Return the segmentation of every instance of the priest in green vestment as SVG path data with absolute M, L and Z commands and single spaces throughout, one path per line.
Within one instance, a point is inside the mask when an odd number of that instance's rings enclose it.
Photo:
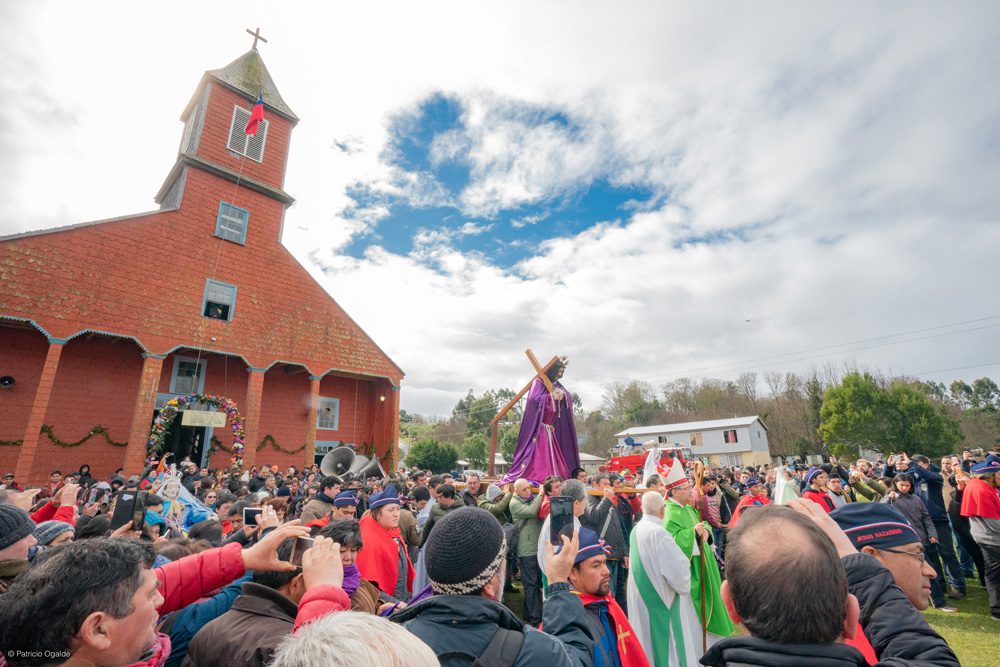
M 699 514 L 693 506 L 692 485 L 679 461 L 675 458 L 665 481 L 667 495 L 664 522 L 664 527 L 673 537 L 676 544 L 690 560 L 691 576 L 690 594 L 700 620 L 704 618 L 707 631 L 719 637 L 728 637 L 734 633 L 734 625 L 722 602 L 720 593 L 721 577 L 716 560 L 709 545 L 704 542 L 711 533 L 707 523 L 699 520 Z M 704 552 L 704 578 L 702 574 L 702 548 Z M 702 612 L 702 586 L 704 590 L 704 616 Z

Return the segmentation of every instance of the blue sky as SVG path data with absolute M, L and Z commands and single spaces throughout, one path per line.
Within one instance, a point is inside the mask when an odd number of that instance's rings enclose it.
M 479 254 L 503 269 L 512 269 L 517 263 L 537 253 L 542 242 L 553 238 L 574 236 L 598 223 L 623 223 L 637 210 L 647 209 L 662 199 L 649 184 L 638 182 L 614 182 L 601 174 L 482 215 L 462 204 L 462 195 L 478 176 L 465 153 L 435 155 L 435 142 L 443 137 L 465 135 L 468 130 L 462 99 L 437 93 L 420 101 L 410 112 L 396 115 L 387 126 L 388 139 L 382 158 L 387 165 L 407 175 L 419 175 L 426 189 L 438 191 L 433 201 L 415 202 L 404 193 L 386 194 L 360 184 L 348 188 L 351 203 L 342 214 L 349 219 L 354 210 L 384 205 L 390 213 L 376 225 L 355 236 L 342 252 L 360 260 L 372 245 L 396 254 L 409 255 L 428 237 L 447 241 L 459 252 Z M 581 130 L 568 111 L 506 101 L 503 113 L 530 128 L 554 127 L 570 141 L 580 141 Z

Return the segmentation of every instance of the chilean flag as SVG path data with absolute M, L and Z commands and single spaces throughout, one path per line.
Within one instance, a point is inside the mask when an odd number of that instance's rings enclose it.
M 264 112 L 262 95 L 259 94 L 252 110 L 251 115 L 245 129 L 245 135 L 256 135 L 259 123 L 264 119 Z

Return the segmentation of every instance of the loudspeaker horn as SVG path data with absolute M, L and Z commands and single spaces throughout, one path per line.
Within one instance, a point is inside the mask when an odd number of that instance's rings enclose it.
M 343 475 L 351 469 L 355 462 L 356 455 L 354 451 L 348 447 L 337 447 L 326 454 L 322 460 L 320 466 L 321 471 L 324 476 L 336 475 L 339 476 Z
M 349 468 L 348 472 L 352 473 L 357 474 L 363 469 L 370 463 L 370 459 L 364 455 L 356 455 L 352 463 Z
M 373 458 L 363 467 L 353 472 L 355 478 L 360 477 L 373 477 L 384 478 L 388 476 L 383 469 L 378 458 Z M 358 457 L 362 459 L 367 457 Z

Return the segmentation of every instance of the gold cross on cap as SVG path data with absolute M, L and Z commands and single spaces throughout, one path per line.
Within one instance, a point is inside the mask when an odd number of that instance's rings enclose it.
M 267 43 L 268 40 L 260 35 L 258 26 L 253 32 L 246 28 L 247 33 L 254 37 L 254 40 L 252 48 L 253 50 L 257 49 L 258 40 Z

